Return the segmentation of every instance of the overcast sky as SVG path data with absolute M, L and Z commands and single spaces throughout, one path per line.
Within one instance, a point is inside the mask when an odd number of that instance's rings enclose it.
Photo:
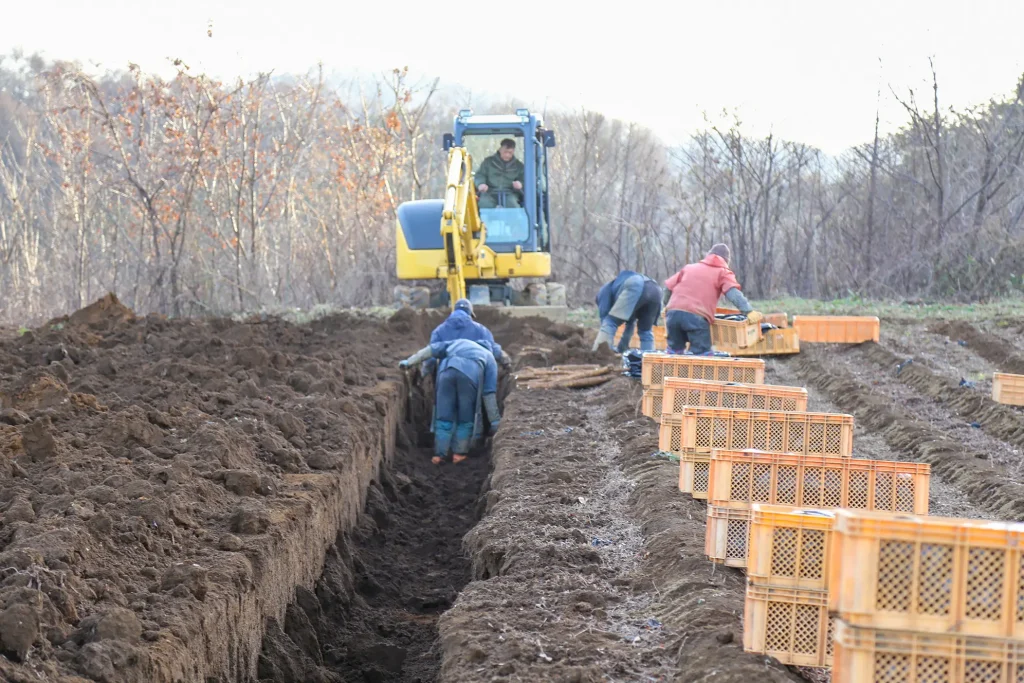
M 265 70 L 304 72 L 321 60 L 328 68 L 377 70 L 403 65 L 475 89 L 516 94 L 541 108 L 545 101 L 571 107 L 580 105 L 647 125 L 672 143 L 700 125 L 702 109 L 739 108 L 750 133 L 761 134 L 771 129 L 780 136 L 813 144 L 833 153 L 871 138 L 877 90 L 881 85 L 883 126 L 890 129 L 906 120 L 887 89 L 927 88 L 928 56 L 935 55 L 943 103 L 959 107 L 1011 92 L 1024 67 L 1024 3 L 1020 0 L 923 0 L 709 1 L 663 0 L 659 2 L 483 2 L 256 0 L 44 0 L 39 3 L 6 3 L 0 23 L 0 53 L 19 46 L 51 58 L 71 58 L 119 69 L 132 61 L 153 72 L 165 68 L 167 57 L 180 57 L 193 66 L 223 77 Z

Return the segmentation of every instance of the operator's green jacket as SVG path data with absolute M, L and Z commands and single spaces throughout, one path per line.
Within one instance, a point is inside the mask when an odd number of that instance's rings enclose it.
M 511 190 L 513 181 L 517 180 L 524 184 L 524 164 L 514 156 L 507 162 L 501 160 L 500 153 L 496 153 L 484 159 L 476 170 L 474 177 L 476 185 L 486 184 L 490 188 L 496 191 Z

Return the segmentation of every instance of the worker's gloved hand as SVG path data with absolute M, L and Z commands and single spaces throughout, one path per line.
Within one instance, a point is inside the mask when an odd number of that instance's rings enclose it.
M 758 324 L 763 320 L 763 316 L 760 312 L 752 310 L 746 314 L 747 320 L 754 324 Z
M 409 364 L 408 360 L 403 360 L 399 362 L 399 368 L 404 369 L 408 368 Z
M 491 422 L 490 423 L 490 430 L 492 434 L 496 433 L 500 425 L 500 418 L 499 420 L 495 420 Z
M 509 355 L 503 351 L 502 351 L 500 359 L 500 363 L 503 368 L 507 369 L 512 366 L 512 361 Z

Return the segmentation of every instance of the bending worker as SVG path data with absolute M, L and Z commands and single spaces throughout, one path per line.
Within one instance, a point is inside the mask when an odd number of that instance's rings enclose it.
M 463 298 L 456 301 L 453 310 L 446 320 L 437 326 L 431 334 L 430 343 L 445 342 L 461 339 L 494 343 L 494 336 L 488 328 L 475 320 L 476 317 L 471 302 L 467 299 Z M 499 361 L 505 369 L 511 365 L 511 359 L 502 349 Z M 435 359 L 431 358 L 424 363 L 424 371 L 429 372 L 434 372 Z
M 436 385 L 434 417 L 435 454 L 431 462 L 438 464 L 448 459 L 449 449 L 453 452 L 452 460 L 457 464 L 466 458 L 472 446 L 483 433 L 483 407 L 493 435 L 501 422 L 496 398 L 497 384 L 497 368 L 496 359 L 505 354 L 500 346 L 493 342 L 461 340 L 434 342 L 398 364 L 404 369 L 433 357 L 440 360 Z
M 602 343 L 607 343 L 610 348 L 617 328 L 624 323 L 626 325 L 617 350 L 622 353 L 628 350 L 632 335 L 634 324 L 637 328 L 641 351 L 654 351 L 653 327 L 657 322 L 661 312 L 662 290 L 653 279 L 631 270 L 622 270 L 614 280 L 602 286 L 597 295 L 596 302 L 601 322 L 599 332 L 591 350 L 596 351 Z
M 711 331 L 710 327 L 714 320 L 719 299 L 722 295 L 753 323 L 759 323 L 763 316 L 753 309 L 743 294 L 733 271 L 729 269 L 730 250 L 727 245 L 720 243 L 714 245 L 702 261 L 684 266 L 680 271 L 665 281 L 665 285 L 671 293 L 666 310 L 666 322 L 669 350 L 679 353 L 684 351 L 688 341 L 691 353 L 701 355 L 712 351 Z

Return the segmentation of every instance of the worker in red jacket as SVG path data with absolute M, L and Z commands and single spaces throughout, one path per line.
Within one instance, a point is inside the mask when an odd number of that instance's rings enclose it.
M 714 245 L 702 261 L 684 266 L 680 271 L 666 280 L 664 284 L 671 294 L 666 309 L 666 324 L 669 350 L 679 353 L 684 351 L 688 341 L 691 353 L 698 355 L 710 353 L 712 348 L 710 327 L 714 320 L 719 298 L 724 296 L 752 322 L 759 323 L 764 316 L 753 309 L 742 293 L 734 273 L 729 268 L 730 248 L 725 244 L 719 243 Z

